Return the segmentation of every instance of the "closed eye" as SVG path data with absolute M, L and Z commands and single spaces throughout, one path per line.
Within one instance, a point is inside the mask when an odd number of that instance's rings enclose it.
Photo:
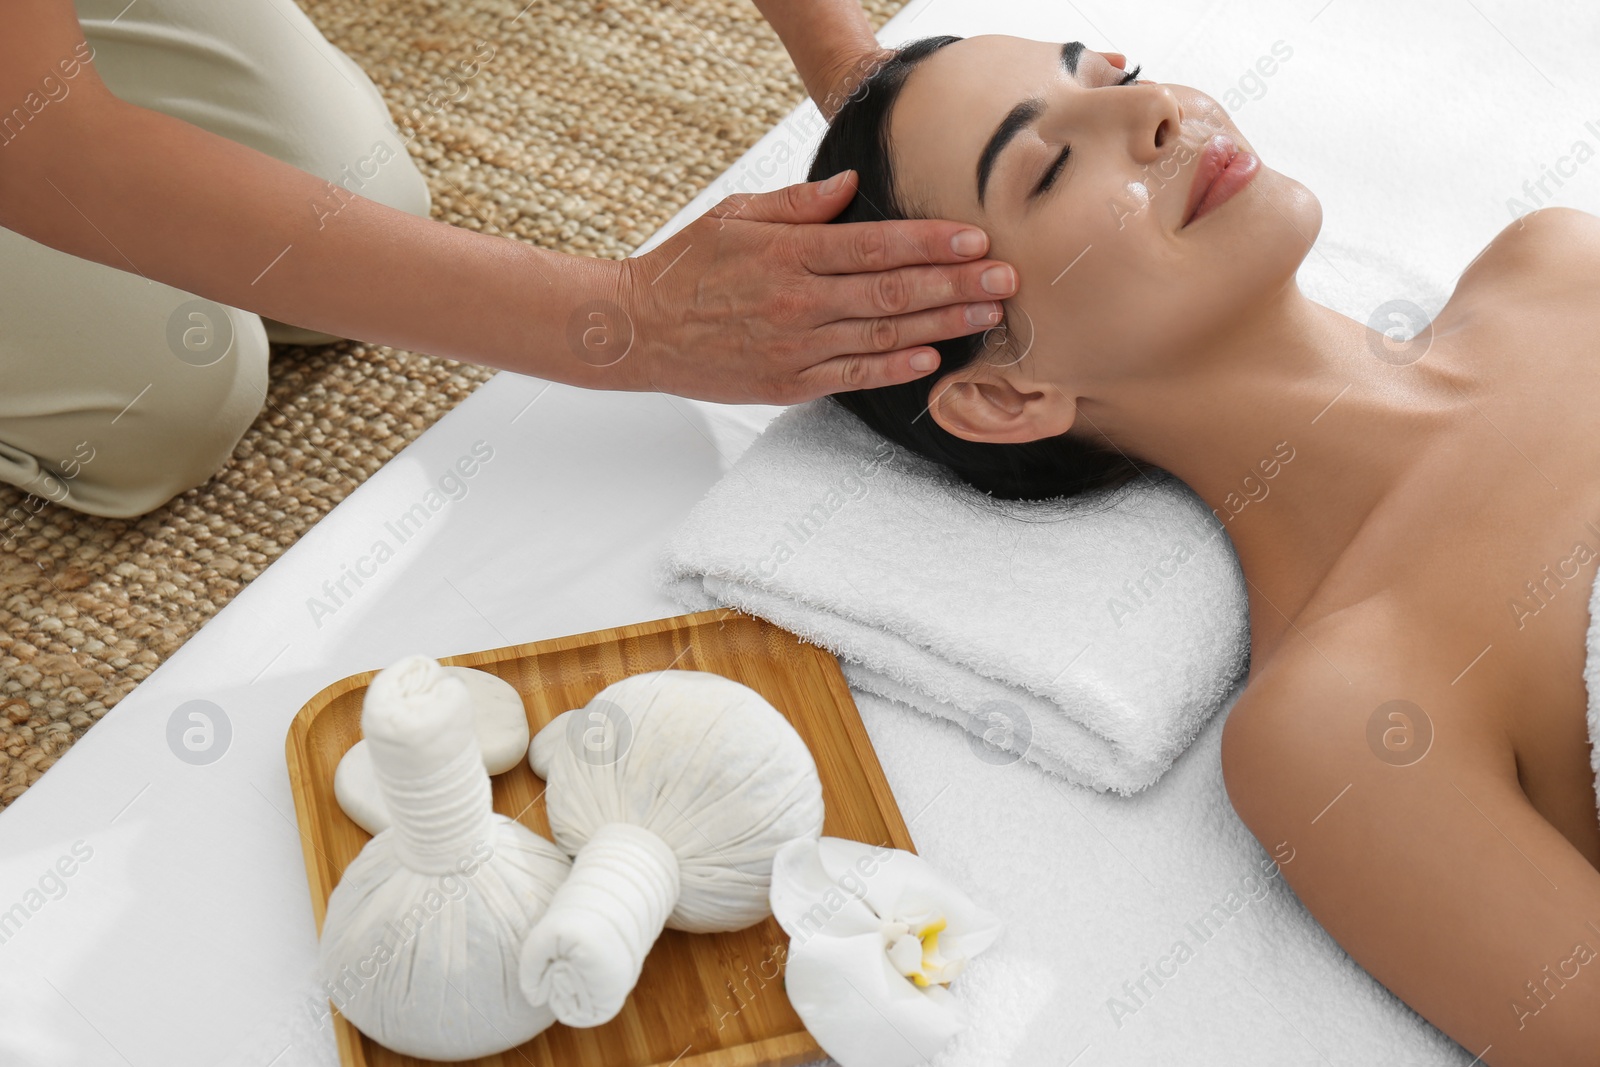
M 1050 189 L 1070 158 L 1071 145 L 1064 145 L 1052 163 L 1045 172 L 1027 198 L 1031 201 Z M 1128 71 L 1115 85 L 1128 85 L 1136 81 L 1143 67 L 1137 66 L 1130 71 Z

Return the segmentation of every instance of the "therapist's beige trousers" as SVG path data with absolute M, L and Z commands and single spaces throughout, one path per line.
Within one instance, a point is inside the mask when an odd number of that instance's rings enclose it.
M 263 405 L 267 387 L 268 340 L 313 344 L 334 339 L 217 304 L 140 276 L 135 263 L 121 270 L 65 254 L 0 227 L 0 479 L 30 493 L 0 519 L 0 548 L 46 499 L 89 514 L 124 518 L 145 513 L 207 479 L 224 463 Z M 427 188 L 375 87 L 357 65 L 328 41 L 290 0 L 77 0 L 77 11 L 101 79 L 122 100 L 168 114 L 282 160 L 370 199 L 426 218 L 430 204 Z M 78 83 L 62 76 L 30 100 L 37 113 L 0 112 L 0 163 L 8 140 L 28 136 L 27 122 L 49 120 L 50 95 L 62 100 Z

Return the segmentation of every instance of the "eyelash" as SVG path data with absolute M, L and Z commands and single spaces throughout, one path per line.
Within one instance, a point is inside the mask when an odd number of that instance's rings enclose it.
M 1038 196 L 1048 190 L 1053 184 L 1068 160 L 1070 152 L 1070 145 L 1064 146 L 1054 162 L 1043 176 L 1034 191 L 1033 195 Z M 1132 70 L 1127 72 L 1115 85 L 1130 85 L 1137 80 L 1142 70 L 1142 65 L 1136 65 Z

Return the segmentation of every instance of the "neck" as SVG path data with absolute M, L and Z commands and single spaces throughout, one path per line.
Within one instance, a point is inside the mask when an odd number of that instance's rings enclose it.
M 1159 374 L 1123 383 L 1110 404 L 1082 397 L 1079 410 L 1088 424 L 1118 447 L 1177 475 L 1211 508 L 1238 554 L 1249 589 L 1253 663 L 1259 663 L 1283 637 L 1373 515 L 1397 490 L 1454 419 L 1469 409 L 1473 380 L 1446 360 L 1439 337 L 1416 362 L 1395 365 L 1418 350 L 1379 359 L 1378 352 L 1398 353 L 1401 348 L 1370 327 L 1304 297 L 1292 279 L 1255 313 L 1186 352 L 1182 360 L 1164 363 Z

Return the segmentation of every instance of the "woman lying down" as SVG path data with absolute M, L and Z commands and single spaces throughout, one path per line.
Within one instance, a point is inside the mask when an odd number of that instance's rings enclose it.
M 941 344 L 941 369 L 918 382 L 833 396 L 878 432 L 1003 498 L 1046 498 L 1143 477 L 1151 464 L 1179 476 L 1220 515 L 1249 475 L 1291 447 L 1295 462 L 1275 482 L 1271 499 L 1238 512 L 1226 527 L 1249 583 L 1251 674 L 1222 734 L 1222 771 L 1235 811 L 1264 846 L 1293 846 L 1285 878 L 1314 917 L 1369 973 L 1483 1062 L 1498 1067 L 1600 1063 L 1600 965 L 1587 966 L 1600 946 L 1600 831 L 1586 729 L 1587 582 L 1532 600 L 1528 582 L 1584 544 L 1600 511 L 1600 437 L 1592 431 L 1600 374 L 1591 339 L 1600 328 L 1600 218 L 1549 208 L 1508 227 L 1468 266 L 1430 331 L 1405 345 L 1303 296 L 1295 274 L 1321 227 L 1321 204 L 1307 188 L 1264 164 L 1218 103 L 1196 89 L 1138 78 L 1121 55 L 1004 36 L 918 40 L 880 66 L 831 123 L 812 168 L 812 179 L 856 168 L 860 190 L 838 222 L 921 216 L 971 221 L 991 234 L 991 254 L 1017 266 L 1021 285 L 995 329 Z

